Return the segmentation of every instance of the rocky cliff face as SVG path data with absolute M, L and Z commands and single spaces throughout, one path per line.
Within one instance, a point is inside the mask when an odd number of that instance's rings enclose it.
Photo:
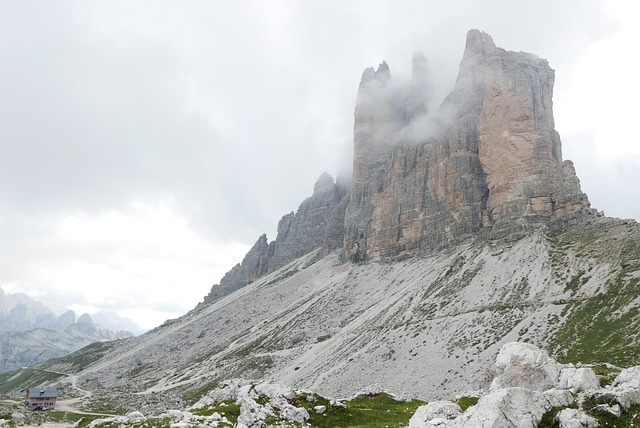
M 344 254 L 355 260 L 372 260 L 429 253 L 470 237 L 505 235 L 558 218 L 582 218 L 595 214 L 581 189 L 571 162 L 562 160 L 560 139 L 554 128 L 552 108 L 553 71 L 546 61 L 528 53 L 510 52 L 496 47 L 489 35 L 472 29 L 469 34 L 455 87 L 436 112 L 427 112 L 428 98 L 421 101 L 416 97 L 429 92 L 414 89 L 427 87 L 422 59 L 414 59 L 413 75 L 409 86 L 394 83 L 386 63 L 381 64 L 377 71 L 365 69 L 359 89 L 355 118 L 353 187 L 345 218 Z
M 546 61 L 528 53 L 506 51 L 496 46 L 488 34 L 473 29 L 468 35 L 456 85 L 437 110 L 428 111 L 431 104 L 426 57 L 414 53 L 411 78 L 407 81 L 393 78 L 389 67 L 384 61 L 377 69 L 367 68 L 362 75 L 355 108 L 353 176 L 337 184 L 325 174 L 316 183 L 313 196 L 302 203 L 297 212 L 285 215 L 279 222 L 277 240 L 268 244 L 266 236 L 261 236 L 241 264 L 233 268 L 212 291 L 205 301 L 209 302 L 245 285 L 321 246 L 323 256 L 340 247 L 344 258 L 356 261 L 391 259 L 430 254 L 469 239 L 522 234 L 542 224 L 588 218 L 596 215 L 580 186 L 571 162 L 562 160 L 561 141 L 554 127 L 552 104 L 554 73 Z
M 268 242 L 266 234 L 262 235 L 246 255 L 241 263 L 237 265 L 222 278 L 219 285 L 214 285 L 204 301 L 205 304 L 216 300 L 236 290 L 314 250 L 323 247 L 330 251 L 342 246 L 343 228 L 340 222 L 341 212 L 343 217 L 346 203 L 340 201 L 346 200 L 348 185 L 340 180 L 336 183 L 332 177 L 324 172 L 315 183 L 313 195 L 302 202 L 295 214 L 292 212 L 283 216 L 278 224 L 276 240 Z

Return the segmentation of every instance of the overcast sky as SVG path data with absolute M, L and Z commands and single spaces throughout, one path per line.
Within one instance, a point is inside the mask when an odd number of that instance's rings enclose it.
M 334 175 L 351 160 L 354 101 L 362 70 L 387 59 L 393 75 L 408 75 L 413 51 L 420 50 L 427 56 L 438 95 L 443 97 L 453 86 L 468 29 L 477 28 L 490 33 L 497 45 L 511 50 L 532 52 L 548 60 L 556 72 L 554 111 L 565 159 L 571 159 L 593 206 L 611 216 L 640 219 L 640 148 L 637 125 L 640 116 L 637 60 L 640 14 L 636 1 L 399 1 L 373 0 L 351 1 L 158 1 L 58 1 L 0 0 L 0 285 L 7 293 L 24 292 L 48 304 L 66 305 L 79 312 L 113 309 L 148 328 L 191 310 L 264 232 L 273 240 L 278 219 L 311 194 L 315 180 L 324 170 Z

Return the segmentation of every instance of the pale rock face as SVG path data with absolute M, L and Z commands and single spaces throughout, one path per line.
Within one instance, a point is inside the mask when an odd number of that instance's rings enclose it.
M 436 112 L 427 112 L 428 96 L 428 81 L 423 58 L 414 56 L 414 71 L 409 88 L 394 81 L 385 62 L 376 72 L 369 68 L 363 75 L 355 111 L 353 176 L 350 200 L 345 215 L 345 239 L 343 253 L 353 260 L 378 260 L 432 252 L 469 237 L 484 234 L 501 236 L 558 218 L 584 217 L 595 214 L 580 187 L 571 163 L 562 160 L 560 139 L 554 128 L 552 97 L 554 73 L 546 61 L 531 54 L 509 51 L 496 47 L 489 35 L 473 29 L 467 36 L 467 42 L 455 87 Z M 424 96 L 422 105 L 416 100 Z
M 237 399 L 241 388 L 252 383 L 252 381 L 237 378 L 235 379 L 225 380 L 220 383 L 217 388 L 211 391 L 192 406 L 190 407 L 193 409 L 197 409 L 225 401 L 235 400 Z
M 134 412 L 131 412 L 126 415 L 126 419 L 131 422 L 140 422 L 145 420 L 144 416 L 141 412 L 137 411 L 132 411 Z
M 548 356 L 546 352 L 541 350 L 532 344 L 516 342 L 511 342 L 502 346 L 497 356 L 495 365 L 496 371 L 496 376 L 491 385 L 491 390 L 495 389 L 513 387 L 522 387 L 534 390 L 545 391 L 552 388 L 556 385 L 561 369 L 561 365 Z
M 454 421 L 451 427 L 462 428 L 536 428 L 549 405 L 543 394 L 538 391 L 517 387 L 495 390 L 482 397 L 475 406 L 471 407 Z
M 276 240 L 268 242 L 267 236 L 263 233 L 249 251 L 241 263 L 237 265 L 222 278 L 219 285 L 214 285 L 204 301 L 210 303 L 240 288 L 302 256 L 325 245 L 329 251 L 336 248 L 337 243 L 342 244 L 343 226 L 339 222 L 336 226 L 336 220 L 344 217 L 345 202 L 340 217 L 340 202 L 346 198 L 346 183 L 337 184 L 329 174 L 323 173 L 315 183 L 313 195 L 301 203 L 296 213 L 292 212 L 283 216 L 278 223 Z
M 564 409 L 556 415 L 555 420 L 560 428 L 593 428 L 599 426 L 596 420 L 582 411 L 577 409 Z
M 277 416 L 283 419 L 302 424 L 310 417 L 306 409 L 293 406 L 287 401 L 295 398 L 295 392 L 292 388 L 277 383 L 265 382 L 256 383 L 245 379 L 232 379 L 221 382 L 219 386 L 213 390 L 191 407 L 193 409 L 201 408 L 224 401 L 235 400 L 240 406 L 241 413 L 238 419 L 238 427 L 252 427 L 261 426 L 263 421 L 270 416 Z M 260 404 L 255 400 L 262 395 L 268 399 L 265 404 Z
M 603 404 L 599 404 L 601 405 L 597 405 L 594 409 L 596 410 L 609 412 L 610 413 L 616 417 L 620 417 L 622 413 L 621 405 L 617 404 L 613 405 Z
M 481 397 L 476 405 L 468 408 L 465 412 L 457 416 L 439 410 L 441 405 L 443 409 L 448 409 L 454 403 L 446 402 L 435 402 L 419 408 L 411 419 L 410 427 L 417 428 L 436 426 L 478 428 L 537 427 L 544 413 L 553 407 L 566 407 L 577 401 L 572 391 L 579 389 L 586 395 L 598 400 L 610 401 L 614 400 L 620 403 L 612 406 L 607 404 L 597 405 L 596 409 L 609 412 L 619 418 L 623 408 L 628 408 L 630 404 L 640 402 L 640 366 L 624 369 L 617 377 L 611 389 L 601 389 L 596 374 L 589 368 L 564 367 L 553 360 L 546 353 L 535 346 L 527 343 L 511 342 L 502 346 L 496 358 L 495 368 L 497 375 L 492 384 L 489 393 Z M 593 427 L 597 426 L 596 420 L 581 410 L 569 409 L 561 410 L 554 420 L 560 427 L 575 428 Z
M 640 366 L 634 366 L 629 368 L 623 369 L 618 375 L 614 381 L 613 384 L 614 387 L 626 387 L 631 388 L 640 389 Z
M 549 403 L 550 407 L 556 407 L 567 406 L 574 402 L 575 398 L 571 392 L 572 391 L 567 390 L 549 389 L 551 390 L 544 391 L 543 394 L 545 398 Z
M 425 428 L 435 426 L 442 425 L 447 421 L 455 418 L 462 413 L 461 408 L 455 403 L 448 401 L 434 401 L 418 408 L 412 417 L 409 422 L 409 428 Z
M 598 378 L 591 368 L 577 368 L 569 367 L 561 370 L 557 386 L 558 389 L 570 389 L 574 390 L 579 389 L 597 389 L 600 385 Z
M 628 408 L 630 404 L 636 403 L 640 403 L 640 366 L 634 366 L 621 371 L 613 382 L 613 387 L 611 391 L 616 397 L 616 399 L 623 407 Z

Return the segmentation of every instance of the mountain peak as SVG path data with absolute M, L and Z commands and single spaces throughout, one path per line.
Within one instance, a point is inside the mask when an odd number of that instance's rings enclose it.
M 465 55 L 472 52 L 479 53 L 486 53 L 489 49 L 497 48 L 492 38 L 489 34 L 484 32 L 477 29 L 471 29 L 467 34 L 466 40 L 465 51 Z
M 594 215 L 587 197 L 581 190 L 575 172 L 563 163 L 560 138 L 554 127 L 552 108 L 554 73 L 547 61 L 528 53 L 506 51 L 495 46 L 490 35 L 472 29 L 467 36 L 467 44 L 455 86 L 438 110 L 432 113 L 417 108 L 421 101 L 414 91 L 407 97 L 401 84 L 361 87 L 355 114 L 353 182 L 350 201 L 345 214 L 345 234 L 343 254 L 353 260 L 375 260 L 428 254 L 467 239 L 506 236 L 561 219 L 570 220 Z
M 317 180 L 314 186 L 313 194 L 322 193 L 329 191 L 335 191 L 335 184 L 334 180 L 330 174 L 323 172 Z
M 234 290 L 320 247 L 323 254 L 341 248 L 342 257 L 353 261 L 384 260 L 430 254 L 467 240 L 522 235 L 535 228 L 557 222 L 571 222 L 596 216 L 570 162 L 563 160 L 560 137 L 555 129 L 552 107 L 554 73 L 547 61 L 529 53 L 507 51 L 497 47 L 489 34 L 475 29 L 468 32 L 466 45 L 455 86 L 436 111 L 429 111 L 430 83 L 427 57 L 418 51 L 412 55 L 412 79 L 397 79 L 391 76 L 389 65 L 383 60 L 376 69 L 365 69 L 359 86 L 355 109 L 353 170 L 349 186 L 338 185 L 329 174 L 323 173 L 315 183 L 313 194 L 301 204 L 296 213 L 287 214 L 279 221 L 277 238 L 269 244 L 264 236 L 222 283 L 233 277 Z

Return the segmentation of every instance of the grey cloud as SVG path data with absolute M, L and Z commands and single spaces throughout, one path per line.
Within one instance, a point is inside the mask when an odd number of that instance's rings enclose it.
M 0 0 L 0 221 L 3 246 L 0 265 L 2 278 L 25 278 L 43 262 L 79 251 L 52 238 L 52 225 L 69 213 L 127 212 L 135 201 L 171 200 L 194 229 L 208 240 L 238 240 L 250 246 L 263 231 L 273 238 L 278 219 L 310 195 L 314 181 L 324 170 L 334 175 L 350 162 L 356 92 L 362 69 L 387 60 L 395 77 L 410 76 L 412 51 L 424 51 L 430 68 L 434 102 L 438 102 L 452 89 L 468 29 L 477 27 L 491 34 L 499 47 L 527 51 L 548 59 L 559 75 L 569 76 L 581 51 L 613 28 L 599 1 L 582 1 L 522 3 L 505 0 L 444 2 L 409 0 L 401 3 L 388 1 L 264 2 L 173 1 L 131 2 L 72 1 L 66 2 Z M 573 158 L 587 194 L 591 193 L 586 160 L 577 159 L 570 144 L 565 145 L 565 157 Z

